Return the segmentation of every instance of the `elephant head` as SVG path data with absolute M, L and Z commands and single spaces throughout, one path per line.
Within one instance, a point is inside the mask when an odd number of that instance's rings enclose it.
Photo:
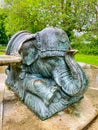
M 50 77 L 54 79 L 57 84 L 63 91 L 65 93 L 70 96 L 76 96 L 81 95 L 86 91 L 88 84 L 88 79 L 84 71 L 74 59 L 74 55 L 75 53 L 72 49 L 68 38 L 66 33 L 62 30 L 57 28 L 47 28 L 35 34 L 35 39 L 36 39 L 35 43 L 33 38 L 33 42 L 31 42 L 35 47 L 29 49 L 29 51 L 28 55 L 24 59 L 25 63 L 29 65 L 31 64 L 32 66 L 30 71 L 41 75 L 44 77 L 50 78 Z M 34 58 L 32 58 L 35 57 L 36 57 L 35 60 L 36 59 L 34 63 Z M 25 45 L 25 43 L 23 46 L 24 49 Z M 31 55 L 33 54 L 33 57 Z M 33 63 L 32 61 L 33 59 Z

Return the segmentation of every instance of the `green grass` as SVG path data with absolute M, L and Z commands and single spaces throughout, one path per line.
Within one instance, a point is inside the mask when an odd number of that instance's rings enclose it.
M 0 55 L 6 54 L 4 52 L 0 52 Z
M 98 66 L 98 56 L 92 55 L 88 55 L 80 54 L 76 54 L 75 58 L 76 60 L 77 61 L 86 63 Z
M 0 46 L 0 50 L 5 50 L 6 48 L 6 46 Z
M 6 54 L 4 53 L 6 52 L 2 52 L 6 50 L 6 46 L 0 46 L 0 55 Z

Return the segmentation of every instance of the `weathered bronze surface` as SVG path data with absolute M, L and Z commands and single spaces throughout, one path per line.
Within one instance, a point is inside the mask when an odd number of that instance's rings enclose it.
M 20 56 L 22 59 L 21 63 L 15 64 L 10 64 L 6 70 L 7 77 L 6 82 L 6 83 L 13 91 L 17 93 L 23 102 L 34 112 L 40 117 L 40 119 L 44 120 L 52 116 L 62 110 L 66 108 L 70 105 L 82 99 L 84 93 L 87 89 L 88 83 L 88 79 L 84 71 L 74 59 L 73 56 L 75 52 L 71 47 L 67 34 L 62 30 L 57 28 L 46 28 L 41 31 L 36 33 L 37 34 L 32 34 L 26 31 L 23 31 L 19 32 L 12 37 L 8 44 L 6 54 L 9 55 L 16 55 Z

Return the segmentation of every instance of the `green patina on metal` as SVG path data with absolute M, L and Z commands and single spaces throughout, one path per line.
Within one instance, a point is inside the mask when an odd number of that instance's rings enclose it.
M 40 119 L 44 120 L 52 116 L 62 110 L 66 108 L 70 105 L 82 99 L 84 93 L 87 89 L 88 83 L 88 79 L 84 71 L 75 61 L 73 57 L 74 53 L 75 53 L 72 49 L 67 35 L 63 30 L 56 28 L 46 28 L 41 31 L 35 34 L 32 34 L 26 31 L 23 31 L 19 32 L 12 37 L 8 44 L 6 55 L 16 55 L 21 56 L 22 60 L 22 62 L 18 64 L 13 64 L 8 66 L 6 70 L 7 76 L 6 83 L 13 91 L 17 93 L 23 102 L 34 112 L 40 117 Z

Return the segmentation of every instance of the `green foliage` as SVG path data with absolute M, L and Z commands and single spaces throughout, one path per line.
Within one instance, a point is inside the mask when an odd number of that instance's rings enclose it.
M 4 15 L 3 18 L 0 19 L 0 29 L 3 33 L 2 32 L 2 37 L 3 41 L 0 41 L 0 43 L 5 43 L 7 42 L 7 38 L 5 34 L 5 30 L 6 28 L 6 33 L 9 37 L 16 33 L 17 31 L 22 30 L 27 30 L 33 33 L 43 29 L 44 28 L 49 26 L 62 28 L 62 29 L 66 31 L 72 43 L 73 47 L 78 49 L 80 53 L 89 54 L 93 54 L 97 55 L 98 53 L 98 6 L 98 2 L 95 0 L 59 0 L 61 1 L 55 0 L 52 1 L 50 0 L 6 0 L 5 1 L 7 4 L 6 8 L 2 11 Z M 87 32 L 86 34 L 80 37 L 74 37 L 74 33 L 73 32 L 74 29 L 81 32 L 82 31 Z M 94 34 L 96 37 L 95 39 L 93 36 Z M 88 32 L 92 32 L 93 33 L 88 33 Z M 1 13 L 1 9 L 0 11 Z M 1 18 L 1 14 L 0 16 Z M 3 35 L 4 33 L 4 37 Z
M 53 27 L 55 26 L 60 27 L 62 24 L 62 19 L 61 4 L 57 2 L 57 0 L 52 1 L 48 1 L 48 2 L 44 0 L 40 1 L 42 0 L 34 0 L 36 1 L 29 0 L 25 0 L 19 1 L 21 0 L 15 0 L 14 3 L 14 5 L 9 8 L 8 16 L 6 20 L 6 28 L 8 36 L 10 33 L 11 35 L 16 32 L 20 30 L 28 30 L 34 33 L 35 32 L 36 32 L 46 27 L 47 26 L 53 26 Z
M 65 0 L 59 0 L 61 1 L 55 0 L 51 1 L 51 0 L 14 0 L 6 0 L 10 8 L 8 8 L 8 16 L 6 20 L 6 26 L 7 34 L 12 34 L 20 30 L 24 30 L 24 29 L 28 30 L 32 32 L 35 32 L 40 30 L 47 26 L 59 27 L 67 31 L 68 35 L 72 37 L 73 35 L 72 30 L 75 29 L 80 31 L 83 30 L 88 30 L 95 29 L 95 25 L 98 24 L 97 15 L 96 11 L 97 11 L 96 7 L 98 6 L 96 0 L 85 0 L 87 1 L 79 0 L 66 0 L 66 3 Z
M 72 47 L 79 50 L 79 53 L 87 54 L 88 56 L 88 54 L 93 55 L 98 55 L 98 39 L 97 35 L 95 35 L 91 33 L 87 33 L 79 37 L 77 37 L 74 39 L 73 39 L 72 43 Z
M 6 35 L 5 29 L 4 20 L 6 18 L 6 14 L 3 9 L 0 9 L 0 44 L 4 45 L 7 44 L 8 39 Z

